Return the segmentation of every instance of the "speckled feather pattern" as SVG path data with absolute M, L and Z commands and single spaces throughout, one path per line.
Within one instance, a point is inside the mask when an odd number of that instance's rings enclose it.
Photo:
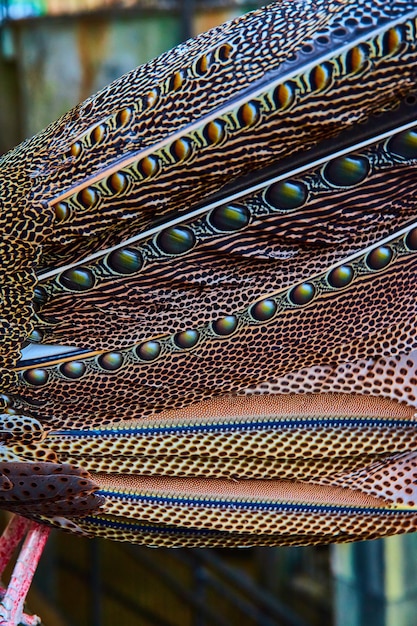
M 124 76 L 0 159 L 1 272 L 2 276 L 0 374 L 3 395 L 0 506 L 36 520 L 86 534 L 158 546 L 306 545 L 377 537 L 417 530 L 416 406 L 417 402 L 416 289 L 417 218 L 415 209 L 417 2 L 402 0 L 302 0 L 278 2 L 203 34 Z M 69 346 L 61 355 L 19 359 L 26 342 Z

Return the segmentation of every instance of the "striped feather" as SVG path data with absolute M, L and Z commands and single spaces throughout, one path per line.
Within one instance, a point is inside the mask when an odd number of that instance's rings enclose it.
M 1 505 L 34 519 L 88 534 L 154 545 L 298 545 L 362 539 L 415 530 L 417 521 L 415 490 L 415 329 L 417 218 L 415 209 L 417 4 L 413 2 L 319 0 L 276 3 L 192 40 L 116 81 L 0 160 L 0 194 L 4 208 L 2 341 L 4 410 L 0 423 L 5 433 L 1 453 L 11 486 Z M 68 464 L 70 475 L 86 470 L 92 475 L 79 489 L 79 512 L 52 494 L 56 462 Z M 44 483 L 33 479 L 32 507 L 23 503 L 27 485 L 18 486 L 19 463 L 51 477 L 51 496 L 41 503 Z M 19 360 L 19 350 L 27 338 L 33 345 Z M 43 354 L 32 350 L 36 343 L 45 344 Z

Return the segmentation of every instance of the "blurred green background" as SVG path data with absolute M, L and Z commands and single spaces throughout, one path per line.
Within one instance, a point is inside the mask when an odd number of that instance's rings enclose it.
M 45 626 L 226 626 L 230 624 L 242 626 L 417 626 L 417 536 L 408 536 L 339 547 L 224 550 L 154 550 L 96 540 L 88 541 L 54 531 L 28 599 L 30 610 L 41 613 Z M 257 6 L 255 2 L 199 0 L 0 0 L 0 154 L 41 129 L 74 105 L 119 76 L 185 39 Z

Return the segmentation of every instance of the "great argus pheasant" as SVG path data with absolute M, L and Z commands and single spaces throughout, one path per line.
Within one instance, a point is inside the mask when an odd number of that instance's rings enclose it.
M 374 538 L 417 529 L 416 326 L 417 213 L 415 208 L 417 143 L 417 0 L 282 0 L 193 39 L 117 80 L 0 159 L 1 278 L 1 507 L 15 514 L 0 543 L 2 564 L 26 532 L 23 554 L 3 600 L 0 624 L 38 623 L 21 612 L 24 596 L 50 525 L 78 533 L 153 546 L 265 546 L 318 544 Z

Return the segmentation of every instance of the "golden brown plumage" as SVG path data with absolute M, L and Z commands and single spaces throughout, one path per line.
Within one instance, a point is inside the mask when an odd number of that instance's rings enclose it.
M 154 545 L 214 546 L 308 544 L 368 538 L 416 529 L 415 325 L 417 228 L 415 204 L 416 114 L 416 2 L 319 0 L 277 3 L 194 39 L 116 81 L 0 160 L 3 295 L 2 308 L 1 378 L 5 401 L 1 468 L 11 486 L 0 498 L 3 506 L 42 522 L 69 527 L 78 532 Z M 54 491 L 55 463 L 70 463 L 71 492 Z M 33 492 L 15 479 L 21 466 L 29 475 L 35 465 L 53 496 L 49 499 L 35 476 Z M 27 339 L 47 346 L 43 357 L 19 351 Z M 62 353 L 51 353 L 50 345 L 64 345 Z M 77 468 L 85 468 L 91 477 L 79 476 Z

